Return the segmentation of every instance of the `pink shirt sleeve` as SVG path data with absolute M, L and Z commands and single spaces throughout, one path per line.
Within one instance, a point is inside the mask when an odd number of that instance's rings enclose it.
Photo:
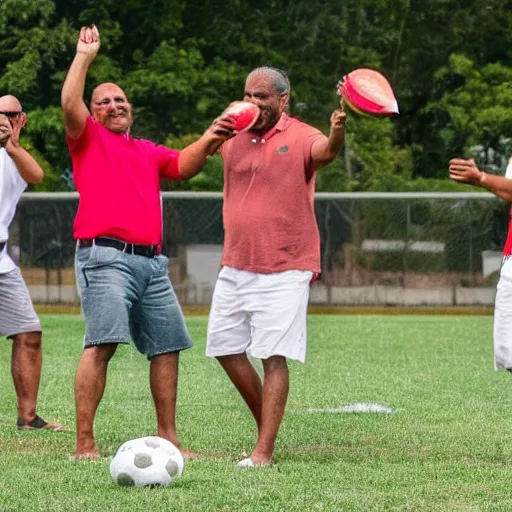
M 88 116 L 86 120 L 85 126 L 83 131 L 81 135 L 76 139 L 72 138 L 66 134 L 66 141 L 71 152 L 78 152 L 81 148 L 85 146 L 90 139 L 92 135 L 91 135 L 94 129 L 94 124 L 95 122 L 92 116 Z
M 182 179 L 178 167 L 180 151 L 168 148 L 161 145 L 155 145 L 155 153 L 160 177 L 169 180 L 178 180 Z
M 326 138 L 326 136 L 316 128 L 309 126 L 307 126 L 308 129 L 306 134 L 304 134 L 304 142 L 303 146 L 304 154 L 304 158 L 306 173 L 306 178 L 308 182 L 316 171 L 312 164 L 312 159 L 311 150 L 314 143 L 318 140 L 322 138 Z
M 87 149 L 95 139 L 95 131 L 97 124 L 92 116 L 87 116 L 86 123 L 84 129 L 81 135 L 76 139 L 69 137 L 66 133 L 66 140 L 72 160 L 73 176 L 76 181 L 81 173 L 82 166 L 77 163 L 83 159 Z

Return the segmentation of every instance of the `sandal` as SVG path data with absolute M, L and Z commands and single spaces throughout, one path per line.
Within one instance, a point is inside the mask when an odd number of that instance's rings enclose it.
M 64 427 L 58 424 L 49 423 L 39 416 L 37 414 L 34 419 L 26 423 L 22 418 L 18 417 L 16 425 L 17 429 L 22 430 L 42 430 L 61 431 L 65 431 Z

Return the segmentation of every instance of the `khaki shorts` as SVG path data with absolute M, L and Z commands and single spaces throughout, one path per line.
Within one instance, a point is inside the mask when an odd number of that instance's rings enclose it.
M 27 287 L 18 267 L 8 273 L 0 273 L 0 334 L 8 338 L 20 333 L 41 331 L 41 325 L 32 303 Z
M 229 267 L 223 267 L 220 272 L 215 287 L 209 319 L 207 339 L 206 356 L 213 357 L 238 354 L 246 352 L 257 359 L 266 359 L 272 356 L 278 355 L 304 363 L 306 354 L 306 321 L 310 284 L 313 275 L 311 271 L 292 270 L 273 274 L 260 274 L 239 270 Z

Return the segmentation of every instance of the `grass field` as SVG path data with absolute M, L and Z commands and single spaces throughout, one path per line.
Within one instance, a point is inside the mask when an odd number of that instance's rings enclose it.
M 15 431 L 15 397 L 10 376 L 10 345 L 4 341 L 0 346 L 0 377 L 3 393 L 0 402 L 0 511 L 277 511 L 449 511 L 512 510 L 512 381 L 509 374 L 493 371 L 491 316 L 309 316 L 308 360 L 305 365 L 290 363 L 291 389 L 287 410 L 278 441 L 275 465 L 265 469 L 238 469 L 234 465 L 244 451 L 250 451 L 256 433 L 250 415 L 217 363 L 203 357 L 207 317 L 187 317 L 196 346 L 181 356 L 178 408 L 179 433 L 184 446 L 202 454 L 201 458 L 186 462 L 184 475 L 168 488 L 121 488 L 109 476 L 109 462 L 118 447 L 128 439 L 154 434 L 155 420 L 148 385 L 148 362 L 130 346 L 122 346 L 111 363 L 106 393 L 98 411 L 96 430 L 102 461 L 69 461 L 74 445 L 73 377 L 80 354 L 84 325 L 79 315 L 43 315 L 44 339 L 44 362 L 39 407 L 41 415 L 69 426 L 67 433 Z M 326 412 L 353 403 L 377 403 L 394 409 L 391 414 Z

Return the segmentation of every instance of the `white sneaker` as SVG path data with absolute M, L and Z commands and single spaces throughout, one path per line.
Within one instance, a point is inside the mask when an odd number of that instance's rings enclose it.
M 256 467 L 256 466 L 249 456 L 246 458 L 240 461 L 235 465 L 238 467 Z

